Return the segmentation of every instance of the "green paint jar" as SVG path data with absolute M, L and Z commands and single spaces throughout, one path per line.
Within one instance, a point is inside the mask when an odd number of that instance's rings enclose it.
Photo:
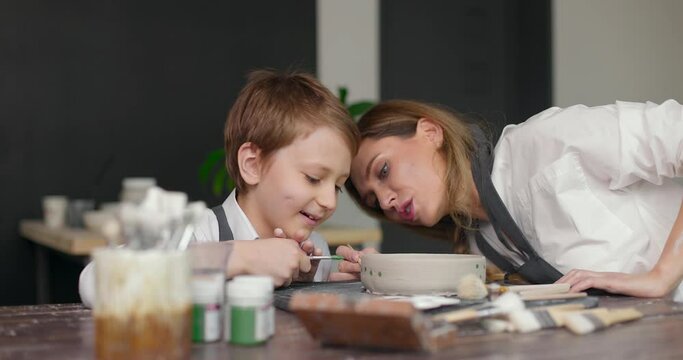
M 221 269 L 217 271 L 197 271 L 193 272 L 192 283 L 192 296 L 193 300 L 192 319 L 192 338 L 193 342 L 200 343 L 217 341 L 221 340 L 223 327 L 222 314 L 223 313 L 225 274 Z
M 243 279 L 228 282 L 227 289 L 227 303 L 225 317 L 225 339 L 232 344 L 252 346 L 262 344 L 266 342 L 270 335 L 270 321 L 269 309 L 272 304 L 272 288 L 266 288 L 257 281 L 251 281 Z

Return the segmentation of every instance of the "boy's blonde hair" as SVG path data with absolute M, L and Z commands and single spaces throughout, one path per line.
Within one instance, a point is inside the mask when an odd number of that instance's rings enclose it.
M 444 143 L 439 150 L 446 163 L 445 186 L 449 207 L 450 219 L 444 219 L 434 226 L 430 228 L 419 226 L 409 226 L 422 233 L 455 241 L 454 247 L 457 252 L 466 252 L 467 248 L 463 236 L 463 230 L 471 227 L 472 219 L 470 211 L 470 195 L 474 189 L 470 164 L 472 154 L 474 150 L 474 140 L 468 125 L 463 116 L 442 106 L 407 100 L 390 100 L 378 104 L 360 118 L 358 125 L 362 139 L 368 138 L 377 139 L 392 136 L 397 136 L 401 138 L 409 138 L 415 135 L 418 121 L 422 118 L 429 118 L 443 128 Z M 345 184 L 349 193 L 358 205 L 371 215 L 378 218 L 386 219 L 381 209 L 370 207 L 361 201 L 359 193 L 349 178 Z
M 269 70 L 257 70 L 249 74 L 247 84 L 240 92 L 227 117 L 224 133 L 224 145 L 226 156 L 226 166 L 230 175 L 234 179 L 237 190 L 244 193 L 248 190 L 241 176 L 237 158 L 238 150 L 244 143 L 251 142 L 260 148 L 262 158 L 266 159 L 276 151 L 292 143 L 296 138 L 305 136 L 320 126 L 327 126 L 337 131 L 343 137 L 353 157 L 356 153 L 359 145 L 359 132 L 347 110 L 333 94 L 311 75 L 297 72 L 279 73 Z

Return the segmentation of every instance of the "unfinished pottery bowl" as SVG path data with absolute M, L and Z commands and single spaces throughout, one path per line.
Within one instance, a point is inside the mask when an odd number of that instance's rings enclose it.
M 468 274 L 474 274 L 485 282 L 485 271 L 486 261 L 483 256 L 458 254 L 368 254 L 362 256 L 361 265 L 361 280 L 365 288 L 371 293 L 386 295 L 456 295 L 458 282 L 462 277 Z

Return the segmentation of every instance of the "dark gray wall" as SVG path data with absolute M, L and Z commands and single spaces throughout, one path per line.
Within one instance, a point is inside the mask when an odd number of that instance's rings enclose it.
M 523 0 L 469 1 L 435 0 L 419 2 L 408 0 L 388 0 L 381 3 L 381 99 L 407 98 L 443 104 L 461 112 L 472 113 L 482 116 L 490 123 L 496 137 L 505 124 L 522 122 L 528 117 L 551 105 L 551 25 L 549 0 Z M 382 250 L 386 252 L 450 252 L 450 244 L 416 236 L 400 227 L 385 224 Z
M 188 192 L 191 198 L 216 202 L 197 181 L 197 169 L 206 152 L 222 146 L 222 129 L 226 114 L 243 83 L 247 70 L 261 67 L 294 68 L 315 72 L 315 0 L 190 2 L 184 1 L 88 1 L 10 0 L 0 2 L 0 190 L 0 288 L 0 305 L 33 303 L 35 294 L 34 259 L 30 243 L 19 236 L 17 231 L 19 219 L 41 217 L 40 198 L 47 194 L 64 194 L 70 197 L 93 197 L 99 201 L 117 200 L 121 178 L 128 176 L 154 176 L 164 188 Z M 77 277 L 81 266 L 53 254 L 51 258 L 53 302 L 77 301 Z

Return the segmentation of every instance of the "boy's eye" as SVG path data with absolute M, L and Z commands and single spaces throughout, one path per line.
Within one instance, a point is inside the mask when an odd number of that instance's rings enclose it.
M 336 192 L 338 194 L 343 193 L 343 190 L 341 186 L 335 186 Z
M 318 184 L 320 181 L 320 179 L 316 178 L 306 174 L 304 174 L 308 182 L 312 184 Z
M 385 179 L 388 175 L 388 170 L 389 172 L 388 166 L 389 165 L 385 162 L 382 166 L 379 171 L 378 177 L 381 179 Z

